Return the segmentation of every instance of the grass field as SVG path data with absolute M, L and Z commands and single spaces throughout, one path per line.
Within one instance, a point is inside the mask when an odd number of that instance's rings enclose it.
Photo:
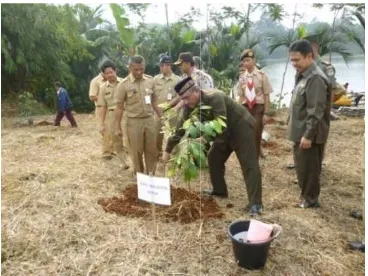
M 266 209 L 260 219 L 265 222 L 278 223 L 283 227 L 283 233 L 272 243 L 265 269 L 258 271 L 247 271 L 236 266 L 230 242 L 226 234 L 229 223 L 238 219 L 249 219 L 248 215 L 241 210 L 247 203 L 246 192 L 239 165 L 234 154 L 228 161 L 226 178 L 229 187 L 230 199 L 216 200 L 224 214 L 224 218 L 205 221 L 198 220 L 188 224 L 158 220 L 159 236 L 156 240 L 152 235 L 152 221 L 150 215 L 140 218 L 127 217 L 105 212 L 97 202 L 101 199 L 119 195 L 127 185 L 135 184 L 129 171 L 122 171 L 116 158 L 104 162 L 100 157 L 100 139 L 93 115 L 79 114 L 75 116 L 80 128 L 72 130 L 64 120 L 60 129 L 49 126 L 17 127 L 15 118 L 2 118 L 2 220 L 1 232 L 2 250 L 2 275 L 214 275 L 291 275 L 364 275 L 364 254 L 347 250 L 347 241 L 364 239 L 364 224 L 348 216 L 351 210 L 363 208 L 362 195 L 362 148 L 364 129 L 364 119 L 346 119 L 332 122 L 325 167 L 322 176 L 321 202 L 322 208 L 314 210 L 300 210 L 293 207 L 299 196 L 299 186 L 293 183 L 295 171 L 286 169 L 286 165 L 292 161 L 291 145 L 285 139 L 286 126 L 275 123 L 266 127 L 272 137 L 272 143 L 263 150 L 268 155 L 260 161 L 263 175 L 263 201 Z M 208 173 L 203 173 L 200 180 L 191 185 L 196 189 L 209 186 Z M 35 123 L 44 120 L 52 122 L 53 116 L 35 117 Z M 173 182 L 178 188 L 187 186 L 177 179 Z M 280 113 L 276 119 L 283 120 L 285 115 Z M 235 206 L 228 208 L 230 202 Z

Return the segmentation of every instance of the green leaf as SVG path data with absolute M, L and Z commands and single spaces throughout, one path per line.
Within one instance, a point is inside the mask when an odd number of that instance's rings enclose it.
M 226 124 L 221 118 L 221 117 L 222 116 L 216 118 L 216 120 L 220 123 L 221 127 L 222 125 L 225 129 L 227 125 Z
M 211 129 L 210 122 L 209 124 L 208 122 L 204 124 L 203 130 L 205 134 L 206 135 L 211 136 L 213 132 L 212 127 Z
M 198 175 L 198 171 L 195 165 L 190 164 L 189 168 L 188 169 L 190 176 L 191 179 L 195 179 Z
M 174 176 L 175 174 L 175 169 L 174 168 L 170 168 L 168 171 L 167 176 L 170 178 Z
M 217 55 L 218 57 L 218 49 L 215 45 L 211 43 L 209 46 L 209 50 L 212 56 L 216 57 Z
M 214 125 L 214 128 L 217 133 L 220 134 L 222 133 L 222 128 L 220 123 L 216 120 L 213 121 Z
M 193 126 L 195 125 L 190 125 L 188 131 L 191 138 L 198 138 L 199 131 L 198 131 L 197 127 Z
M 200 108 L 200 110 L 207 110 L 212 109 L 212 107 L 207 105 L 201 105 Z
M 191 119 L 190 118 L 188 119 L 183 123 L 183 127 L 182 128 L 186 130 L 188 129 L 191 124 Z
M 199 159 L 200 155 L 200 148 L 195 144 L 197 143 L 192 142 L 190 146 L 191 148 L 191 149 L 194 159 Z

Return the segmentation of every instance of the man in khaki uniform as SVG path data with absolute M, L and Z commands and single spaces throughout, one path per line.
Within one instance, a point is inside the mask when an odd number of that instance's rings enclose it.
M 121 133 L 121 122 L 124 104 L 127 118 L 127 131 L 128 141 L 130 145 L 130 153 L 133 163 L 135 173 L 139 172 L 144 173 L 155 173 L 158 158 L 157 151 L 156 135 L 154 123 L 154 110 L 160 119 L 163 115 L 157 104 L 157 97 L 154 86 L 154 82 L 152 77 L 144 74 L 144 70 L 145 62 L 143 56 L 131 56 L 129 63 L 129 68 L 130 74 L 118 85 L 118 89 L 116 95 L 116 101 L 117 105 L 115 111 L 115 133 Z M 145 168 L 143 164 L 143 154 L 145 161 Z
M 195 63 L 193 56 L 190 52 L 184 52 L 180 53 L 178 59 L 174 64 L 175 65 L 179 66 L 183 74 L 180 79 L 186 79 L 189 75 L 193 79 L 197 86 L 201 89 L 214 89 L 214 85 L 213 78 L 208 74 L 203 71 L 196 68 Z M 180 99 L 180 97 L 177 97 L 170 102 L 170 106 L 178 110 L 182 108 L 184 104 Z
M 313 60 L 313 51 L 312 46 L 308 40 L 298 40 L 289 47 L 290 61 L 295 68 L 297 73 L 295 77 L 295 87 L 292 95 L 287 133 L 290 141 L 294 142 L 294 161 L 298 179 L 299 186 L 301 190 L 301 201 L 297 206 L 301 208 L 319 207 L 320 181 L 320 173 L 324 147 L 328 137 L 330 122 L 331 98 L 331 86 L 326 76 Z
M 154 77 L 154 81 L 155 93 L 158 97 L 158 104 L 164 103 L 172 100 L 176 95 L 174 87 L 180 79 L 179 76 L 175 75 L 172 71 L 171 67 L 172 61 L 171 57 L 167 56 L 162 56 L 159 61 L 161 74 Z M 157 148 L 159 157 L 163 156 L 162 155 L 162 150 L 164 134 L 161 133 L 163 124 L 159 117 L 155 114 L 155 124 L 157 144 Z M 173 125 L 177 123 L 173 120 L 169 122 Z M 161 112 L 164 111 L 160 108 Z
M 101 87 L 107 80 L 104 75 L 103 70 L 101 65 L 100 70 L 101 68 L 101 73 L 96 76 L 90 83 L 89 96 L 90 100 L 94 102 L 95 106 L 95 114 L 98 125 L 100 122 L 99 117 L 100 111 L 100 107 L 98 103 L 98 97 L 100 89 L 100 85 Z M 106 159 L 111 159 L 113 153 L 112 138 L 109 132 L 105 132 L 102 136 L 103 140 L 102 147 L 102 157 Z
M 100 86 L 100 89 L 97 102 L 99 107 L 100 132 L 103 136 L 107 131 L 112 138 L 114 150 L 115 150 L 122 165 L 123 169 L 130 168 L 126 165 L 125 158 L 125 154 L 123 146 L 123 141 L 122 136 L 114 133 L 114 112 L 116 105 L 115 96 L 118 84 L 122 82 L 122 79 L 117 77 L 116 72 L 116 65 L 110 61 L 106 61 L 101 67 L 103 70 L 107 80 L 104 84 Z M 107 123 L 106 120 L 106 115 L 107 117 Z
M 270 106 L 270 94 L 272 91 L 272 87 L 267 74 L 257 68 L 255 54 L 254 50 L 250 49 L 245 49 L 241 55 L 241 60 L 245 71 L 239 76 L 238 93 L 238 102 L 247 108 L 247 109 L 256 120 L 256 141 L 258 157 L 260 156 L 261 150 L 261 141 L 263 129 L 269 119 L 268 114 Z

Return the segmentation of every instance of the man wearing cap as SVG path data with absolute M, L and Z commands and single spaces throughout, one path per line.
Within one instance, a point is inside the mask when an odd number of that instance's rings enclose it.
M 311 35 L 304 38 L 309 41 L 311 43 L 313 50 L 314 61 L 316 62 L 317 66 L 321 69 L 328 79 L 331 84 L 331 88 L 333 89 L 337 87 L 337 85 L 335 75 L 335 69 L 332 65 L 332 64 L 322 59 L 319 54 L 319 44 L 318 35 Z
M 100 86 L 104 84 L 107 80 L 104 75 L 103 71 L 102 66 L 100 68 L 101 72 L 94 78 L 90 81 L 89 96 L 90 100 L 94 102 L 95 106 L 95 114 L 97 122 L 98 125 L 100 122 L 99 116 L 100 112 L 100 107 L 98 104 L 98 97 L 100 89 Z M 112 138 L 109 132 L 105 132 L 102 136 L 102 158 L 106 159 L 110 159 L 112 157 L 113 151 Z
M 201 89 L 214 89 L 214 85 L 212 77 L 208 74 L 196 68 L 193 56 L 190 52 L 184 52 L 179 54 L 179 58 L 178 59 L 174 64 L 174 65 L 178 65 L 183 73 L 182 77 L 181 75 L 181 80 L 189 76 L 193 79 L 197 86 Z M 183 104 L 180 100 L 180 98 L 175 98 L 170 104 L 170 106 L 177 108 L 175 109 L 180 109 L 183 105 Z
M 134 169 L 134 173 L 155 173 L 158 158 L 157 151 L 156 135 L 154 123 L 154 111 L 161 118 L 162 112 L 157 105 L 157 95 L 155 91 L 153 77 L 144 74 L 145 64 L 145 59 L 141 56 L 137 55 L 130 58 L 129 65 L 130 74 L 118 85 L 116 96 L 115 123 L 115 134 L 121 134 L 121 122 L 124 104 L 127 118 L 127 133 L 131 156 Z M 144 154 L 145 167 L 143 163 L 143 156 Z
M 174 92 L 174 87 L 180 79 L 179 76 L 175 75 L 172 71 L 171 64 L 172 66 L 172 60 L 170 56 L 165 55 L 160 58 L 159 65 L 161 74 L 154 77 L 154 85 L 155 93 L 158 98 L 158 105 L 173 100 L 176 95 L 175 90 Z M 162 155 L 162 150 L 164 134 L 161 133 L 163 125 L 159 117 L 155 114 L 155 124 L 157 144 L 157 149 L 159 157 L 163 156 Z M 173 124 L 176 122 L 172 121 L 171 123 Z M 163 112 L 162 108 L 159 109 Z
M 289 47 L 290 61 L 296 70 L 295 85 L 292 95 L 288 123 L 288 139 L 294 143 L 293 152 L 294 160 L 299 186 L 301 190 L 300 197 L 301 201 L 297 206 L 301 208 L 319 207 L 320 181 L 320 175 L 323 152 L 329 131 L 330 121 L 331 99 L 331 91 L 330 84 L 326 76 L 313 60 L 313 51 L 312 46 L 308 40 L 298 40 Z
M 248 197 L 248 210 L 251 215 L 259 214 L 262 208 L 262 184 L 255 143 L 255 131 L 254 133 L 255 120 L 247 110 L 237 103 L 224 93 L 218 90 L 201 90 L 190 76 L 179 82 L 175 87 L 175 91 L 177 92 L 184 103 L 183 114 L 177 125 L 175 134 L 168 139 L 165 151 L 162 158 L 163 162 L 167 162 L 170 158 L 170 154 L 175 146 L 179 143 L 185 132 L 182 128 L 183 122 L 188 119 L 194 108 L 200 105 L 212 106 L 210 120 L 223 115 L 226 119 L 226 127 L 222 134 L 215 137 L 208 153 L 208 161 L 210 177 L 213 190 L 201 192 L 213 196 L 228 197 L 228 192 L 226 183 L 224 178 L 225 170 L 225 163 L 234 150 L 240 163 L 247 189 Z M 208 143 L 212 141 L 206 141 L 202 137 L 197 139 L 203 143 Z
M 114 98 L 119 83 L 121 83 L 122 79 L 117 77 L 116 70 L 116 66 L 113 62 L 109 61 L 105 61 L 101 67 L 105 76 L 107 80 L 104 84 L 100 86 L 100 89 L 97 102 L 100 108 L 99 109 L 100 113 L 98 117 L 100 121 L 100 132 L 103 136 L 108 131 L 112 139 L 113 143 L 113 147 L 115 150 L 124 170 L 129 168 L 126 164 L 125 159 L 125 155 L 123 145 L 123 140 L 122 136 L 116 135 L 114 132 L 114 111 L 116 107 L 116 103 Z
M 245 71 L 239 76 L 238 95 L 238 99 L 239 103 L 246 107 L 255 119 L 257 123 L 256 128 L 256 137 L 257 153 L 259 158 L 261 151 L 261 141 L 263 128 L 269 119 L 268 114 L 270 106 L 270 93 L 273 91 L 267 74 L 260 70 L 256 66 L 256 59 L 254 50 L 250 49 L 245 49 L 241 55 L 241 60 Z

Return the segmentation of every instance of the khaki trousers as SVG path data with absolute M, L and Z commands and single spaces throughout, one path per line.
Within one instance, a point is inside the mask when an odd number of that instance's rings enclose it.
M 106 115 L 107 117 L 107 122 L 106 126 L 105 133 L 108 133 L 112 140 L 112 144 L 113 148 L 117 154 L 118 157 L 122 165 L 124 166 L 126 165 L 125 154 L 123 143 L 123 139 L 122 135 L 115 135 L 114 130 L 114 110 L 108 110 Z
M 143 118 L 127 118 L 127 135 L 130 148 L 130 153 L 134 169 L 134 173 L 140 172 L 149 174 L 150 173 L 155 173 L 157 163 L 158 159 L 157 149 L 156 134 L 153 114 L 152 116 Z M 144 167 L 143 160 L 144 155 L 145 166 Z
M 113 143 L 111 134 L 107 131 L 106 130 L 103 136 L 102 134 L 102 155 L 105 156 L 109 156 L 112 154 L 113 150 Z M 95 106 L 95 113 L 97 125 L 98 127 L 100 124 L 99 116 L 100 108 L 99 106 Z M 108 127 L 106 123 L 105 125 L 105 129 L 109 128 Z

